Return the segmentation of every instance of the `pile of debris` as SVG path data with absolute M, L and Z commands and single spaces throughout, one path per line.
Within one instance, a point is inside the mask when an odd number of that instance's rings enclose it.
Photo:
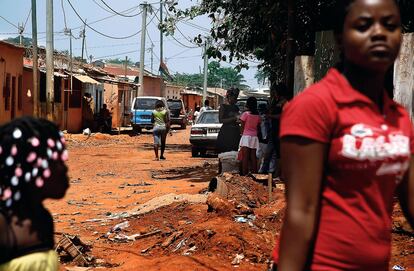
M 208 194 L 206 205 L 196 204 L 191 204 L 187 202 L 178 203 L 160 208 L 139 218 L 142 226 L 142 221 L 151 221 L 153 225 L 161 216 L 163 221 L 154 227 L 166 227 L 154 242 L 140 250 L 143 255 L 152 255 L 160 253 L 164 255 L 174 254 L 187 255 L 214 254 L 230 259 L 229 264 L 238 265 L 244 261 L 253 264 L 267 264 L 280 228 L 284 210 L 283 186 L 279 185 L 279 189 L 275 189 L 272 194 L 273 201 L 268 203 L 268 188 L 257 182 L 251 177 L 243 177 L 236 174 L 225 173 L 213 179 L 210 185 L 210 189 L 215 191 Z

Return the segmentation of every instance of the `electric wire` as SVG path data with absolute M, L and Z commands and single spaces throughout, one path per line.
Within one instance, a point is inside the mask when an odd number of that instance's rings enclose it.
M 17 29 L 18 29 L 20 28 L 8 20 L 4 17 L 0 15 L 0 19 L 1 18 L 8 23 Z
M 24 31 L 28 22 L 30 16 L 32 12 L 32 8 L 30 8 L 28 15 L 26 18 L 26 20 L 23 26 L 23 31 Z
M 133 34 L 126 36 L 120 37 L 116 37 L 108 35 L 100 31 L 99 31 L 92 27 L 84 21 L 72 4 L 70 0 L 67 0 L 70 5 L 72 9 L 75 13 L 79 19 L 80 20 L 84 23 L 85 27 L 86 26 L 93 31 L 105 37 L 112 39 L 127 39 L 135 36 L 139 34 L 143 30 L 140 30 L 137 32 Z
M 61 0 L 61 9 L 62 7 L 64 21 L 65 29 L 67 29 L 66 12 L 65 14 L 65 12 L 63 0 Z
M 115 54 L 103 56 L 97 57 L 93 57 L 96 59 L 102 59 L 106 58 L 111 57 L 122 55 L 133 53 L 141 51 L 139 50 L 133 50 L 131 51 L 123 52 Z
M 102 3 L 114 13 L 120 16 L 125 17 L 135 17 L 139 15 L 140 15 L 140 13 L 131 15 L 128 15 L 120 13 L 115 10 L 110 6 L 103 0 L 101 0 Z
M 175 42 L 179 44 L 183 47 L 191 49 L 198 48 L 200 47 L 198 46 L 189 46 L 182 43 L 177 39 L 176 39 L 174 35 L 170 35 L 170 37 L 172 37 L 175 41 Z M 155 16 L 160 24 L 161 23 L 162 23 L 160 19 L 155 12 Z

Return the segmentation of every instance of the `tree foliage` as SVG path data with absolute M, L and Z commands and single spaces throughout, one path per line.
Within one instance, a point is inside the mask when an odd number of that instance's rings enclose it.
M 18 36 L 14 38 L 11 37 L 4 40 L 4 41 L 15 44 L 19 45 L 20 43 L 20 37 Z M 24 37 L 22 38 L 23 46 L 27 47 L 32 46 L 32 39 L 27 37 L 22 36 Z
M 239 71 L 233 68 L 229 67 L 221 67 L 221 63 L 214 61 L 209 63 L 208 70 L 207 87 L 217 87 L 228 88 L 233 87 L 246 88 L 246 86 L 242 83 L 245 82 L 244 77 Z M 199 73 L 195 74 L 178 73 L 174 75 L 174 82 L 178 84 L 190 87 L 202 87 L 204 80 L 204 75 Z
M 246 60 L 257 59 L 262 63 L 259 67 L 268 75 L 271 82 L 285 81 L 287 26 L 287 0 L 251 0 L 247 1 L 233 0 L 204 0 L 199 4 L 184 10 L 177 9 L 177 0 L 169 5 L 169 10 L 175 16 L 167 18 L 160 27 L 167 33 L 174 32 L 176 23 L 181 20 L 188 20 L 200 15 L 207 15 L 213 22 L 210 34 L 214 41 L 213 46 L 207 51 L 210 57 L 223 61 L 240 61 L 239 68 L 247 68 Z M 315 31 L 332 29 L 332 20 L 337 19 L 332 15 L 337 1 L 327 0 L 295 0 L 295 30 L 294 35 L 297 55 L 313 55 L 315 50 Z M 408 32 L 414 32 L 414 0 L 397 0 L 401 8 L 404 30 Z M 193 40 L 200 44 L 205 41 L 203 35 L 197 35 Z
M 105 59 L 106 64 L 107 63 L 114 64 L 121 64 L 125 65 L 125 59 L 117 58 L 108 58 L 110 59 Z M 133 63 L 129 58 L 128 61 L 128 65 L 130 66 L 134 65 L 134 61 Z

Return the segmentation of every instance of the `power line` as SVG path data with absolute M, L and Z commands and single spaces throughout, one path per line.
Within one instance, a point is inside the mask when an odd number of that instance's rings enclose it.
M 182 43 L 173 36 L 175 35 L 170 35 L 177 43 L 186 48 L 192 49 L 195 48 L 200 48 L 197 46 L 189 46 Z M 160 19 L 155 12 L 155 16 L 160 24 L 161 23 L 162 23 Z M 185 36 L 184 37 L 185 39 Z
M 1 18 L 8 23 L 17 29 L 19 29 L 19 27 L 14 24 L 2 16 L 0 14 L 0 18 Z
M 116 37 L 108 35 L 99 31 L 92 27 L 84 21 L 77 11 L 76 10 L 70 1 L 71 0 L 67 0 L 70 5 L 72 9 L 80 20 L 84 23 L 85 27 L 86 26 L 93 31 L 105 37 L 112 39 L 127 39 L 135 36 L 142 32 L 140 30 L 137 32 L 128 36 L 120 37 Z
M 32 12 L 32 8 L 30 8 L 29 12 L 23 27 L 23 32 L 24 30 L 25 29 L 31 13 Z
M 100 1 L 114 13 L 120 16 L 125 17 L 133 17 L 137 16 L 141 14 L 141 12 L 137 14 L 132 15 L 128 15 L 120 13 L 115 10 L 110 6 L 103 0 Z
M 92 0 L 94 3 L 102 9 L 109 13 L 114 14 L 113 12 L 109 10 L 102 6 L 100 5 L 102 4 L 98 4 L 100 3 L 95 0 Z M 117 15 L 116 13 L 115 15 Z
M 131 50 L 133 51 L 124 52 L 111 55 L 96 57 L 94 58 L 97 59 L 101 59 L 111 57 L 122 55 L 133 53 L 141 51 L 139 50 Z
M 65 28 L 66 30 L 67 28 L 66 13 L 65 12 L 63 0 L 61 0 L 61 5 L 63 13 Z
M 184 19 L 177 21 L 180 22 L 184 24 L 186 24 L 192 27 L 205 32 L 208 33 L 210 32 L 210 29 L 200 26 L 194 23 L 188 21 L 184 21 Z M 165 12 L 166 10 L 167 15 L 171 16 L 171 15 L 168 9 L 164 5 Z

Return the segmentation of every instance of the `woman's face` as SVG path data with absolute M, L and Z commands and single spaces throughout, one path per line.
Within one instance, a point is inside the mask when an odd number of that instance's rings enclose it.
M 401 20 L 399 10 L 394 0 L 356 0 L 351 6 L 345 20 L 343 32 L 340 42 L 345 56 L 345 60 L 366 70 L 385 73 L 393 63 L 398 55 L 401 43 Z

